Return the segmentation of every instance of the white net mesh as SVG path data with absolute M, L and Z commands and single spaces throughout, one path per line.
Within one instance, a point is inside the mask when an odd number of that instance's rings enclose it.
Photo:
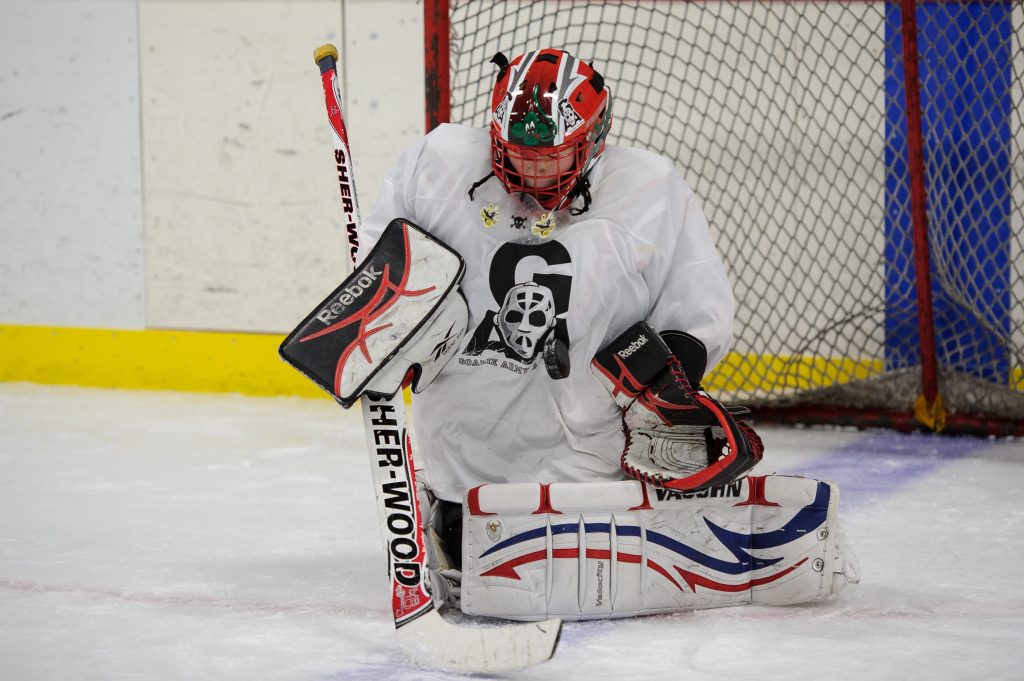
M 560 46 L 588 61 L 605 76 L 613 95 L 613 144 L 644 147 L 672 158 L 702 200 L 739 301 L 734 350 L 715 370 L 708 384 L 724 401 L 769 405 L 805 404 L 908 410 L 921 390 L 921 351 L 911 218 L 899 4 L 876 2 L 484 2 L 451 1 L 451 121 L 484 126 L 495 67 L 487 62 L 497 50 L 513 56 L 529 49 Z M 917 15 L 935 335 L 941 393 L 950 412 L 1024 420 L 1024 50 L 1024 2 L 922 3 Z

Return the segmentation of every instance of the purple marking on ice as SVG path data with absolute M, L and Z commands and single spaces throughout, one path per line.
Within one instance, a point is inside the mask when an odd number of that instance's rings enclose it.
M 789 472 L 811 478 L 838 482 L 841 491 L 843 507 L 848 509 L 866 503 L 895 492 L 951 463 L 974 454 L 988 445 L 986 440 L 973 437 L 955 437 L 925 434 L 907 434 L 879 431 L 870 433 L 841 447 L 827 451 Z

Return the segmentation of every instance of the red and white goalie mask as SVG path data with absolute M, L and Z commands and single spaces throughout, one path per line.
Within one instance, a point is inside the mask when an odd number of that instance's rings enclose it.
M 610 95 L 602 77 L 586 63 L 561 50 L 545 49 L 520 55 L 507 64 L 503 55 L 498 55 L 492 60 L 501 68 L 492 96 L 490 130 L 493 172 L 509 193 L 524 193 L 533 196 L 544 209 L 559 210 L 568 206 L 578 193 L 577 185 L 593 166 L 603 151 L 611 122 Z

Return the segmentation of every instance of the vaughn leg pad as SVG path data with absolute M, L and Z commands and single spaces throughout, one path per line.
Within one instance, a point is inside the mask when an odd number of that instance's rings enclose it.
M 831 483 L 790 476 L 762 476 L 688 493 L 652 488 L 638 481 L 600 483 L 512 484 L 486 485 L 470 490 L 464 503 L 462 610 L 469 614 L 524 620 L 609 618 L 745 604 L 787 605 L 827 599 L 859 577 L 854 556 L 846 548 L 838 518 L 838 488 Z

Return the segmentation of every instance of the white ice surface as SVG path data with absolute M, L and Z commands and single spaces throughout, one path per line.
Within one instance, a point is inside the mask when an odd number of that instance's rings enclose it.
M 5 681 L 186 679 L 305 680 L 457 678 L 404 663 L 395 647 L 359 412 L 345 412 L 330 401 L 98 390 L 0 384 L 0 678 Z M 788 472 L 836 480 L 843 490 L 843 521 L 863 567 L 863 581 L 831 603 L 785 608 L 744 607 L 620 621 L 566 624 L 555 659 L 501 679 L 695 679 L 959 681 L 1024 680 L 1024 442 L 833 430 L 762 429 L 768 452 L 757 473 Z

